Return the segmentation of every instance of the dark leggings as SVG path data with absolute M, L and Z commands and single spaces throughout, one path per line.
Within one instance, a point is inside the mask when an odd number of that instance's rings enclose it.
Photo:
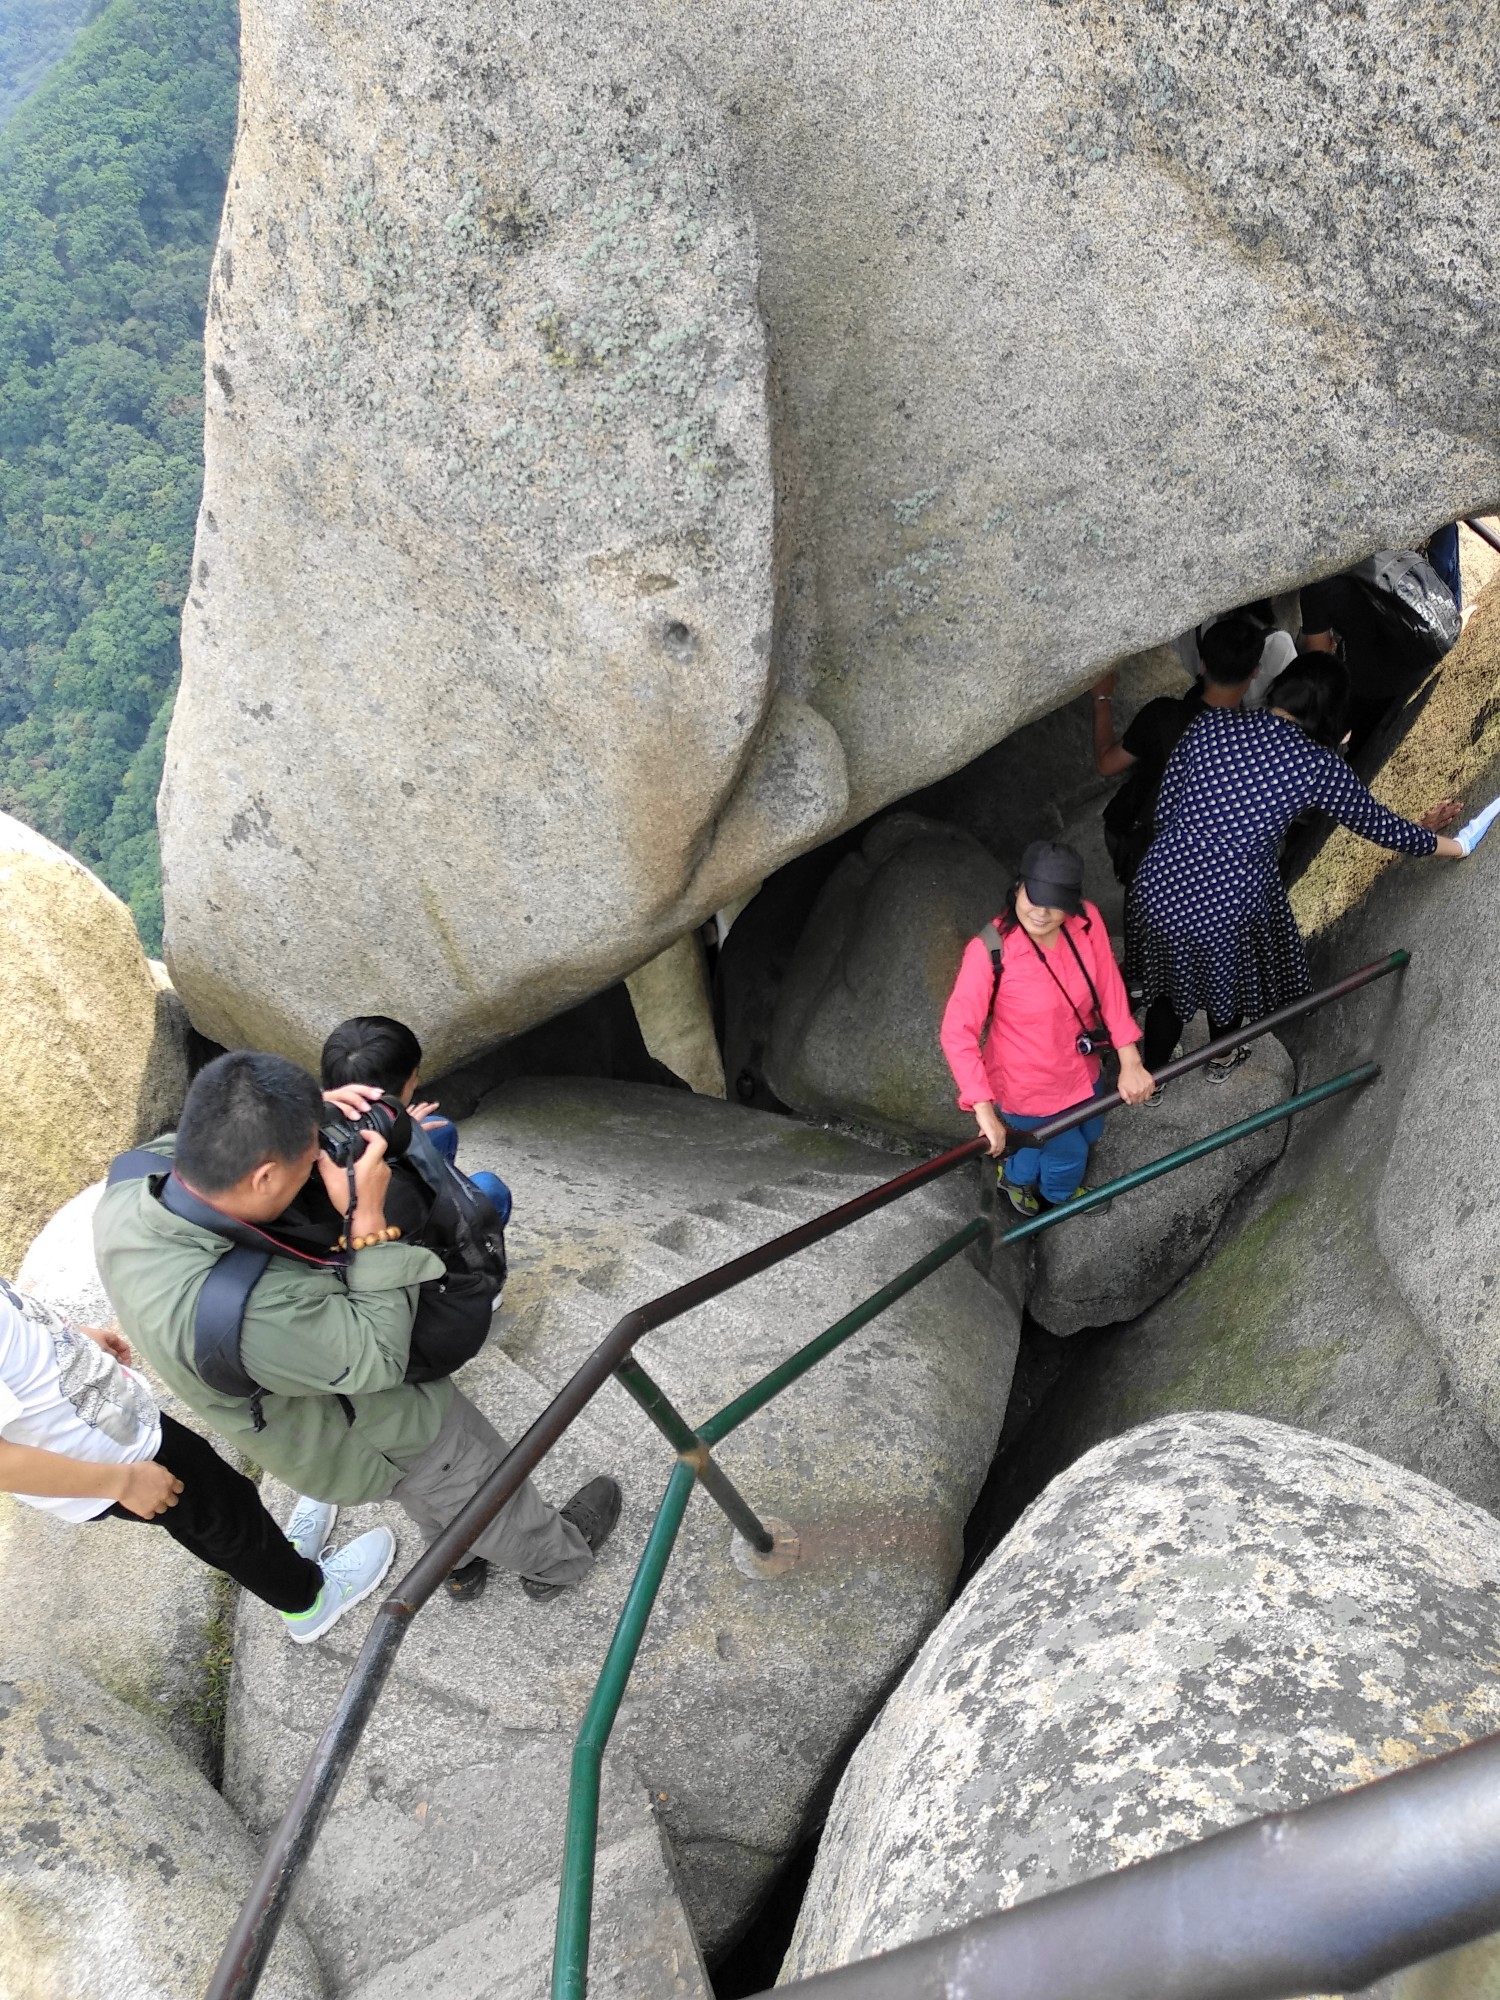
M 117 1504 L 98 1517 L 160 1526 L 192 1555 L 224 1573 L 278 1611 L 303 1612 L 311 1608 L 322 1585 L 319 1565 L 299 1555 L 263 1504 L 255 1484 L 228 1464 L 209 1443 L 163 1412 L 157 1461 L 182 1482 L 183 1489 L 174 1505 L 148 1523 Z
M 1184 1024 L 1167 997 L 1160 997 L 1150 1003 L 1144 1018 L 1142 1058 L 1145 1068 L 1153 1074 L 1171 1058 L 1173 1050 L 1181 1036 Z M 1210 1013 L 1208 1021 L 1210 1041 L 1234 1032 L 1241 1027 L 1244 1018 L 1242 1012 L 1226 1022 L 1216 1022 Z

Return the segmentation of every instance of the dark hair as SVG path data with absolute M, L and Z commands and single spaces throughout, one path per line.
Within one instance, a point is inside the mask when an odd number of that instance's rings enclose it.
M 1345 733 L 1350 681 L 1346 668 L 1330 655 L 1314 652 L 1299 655 L 1272 684 L 1267 705 L 1285 713 L 1312 738 L 1332 748 Z
M 323 1101 L 316 1082 L 303 1068 L 281 1056 L 243 1049 L 219 1056 L 198 1073 L 190 1086 L 175 1136 L 175 1165 L 183 1180 L 206 1197 L 230 1190 L 269 1158 L 288 1164 L 310 1145 L 318 1126 Z
M 403 1023 L 385 1016 L 358 1016 L 343 1021 L 328 1036 L 321 1054 L 321 1075 L 325 1089 L 349 1083 L 371 1084 L 397 1096 L 421 1065 L 422 1048 L 414 1032 Z
M 1207 682 L 1220 686 L 1237 686 L 1251 679 L 1257 670 L 1265 641 L 1265 630 L 1251 617 L 1242 611 L 1226 615 L 1203 631 L 1199 639 L 1199 652 Z

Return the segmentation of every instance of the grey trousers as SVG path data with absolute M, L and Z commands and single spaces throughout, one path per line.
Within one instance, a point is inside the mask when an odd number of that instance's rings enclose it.
M 433 1445 L 411 1465 L 388 1496 L 401 1505 L 429 1541 L 448 1525 L 502 1459 L 509 1447 L 475 1405 L 457 1390 Z M 471 1551 L 497 1567 L 542 1582 L 564 1584 L 576 1582 L 591 1570 L 594 1558 L 581 1532 L 540 1497 L 528 1479 L 476 1541 Z

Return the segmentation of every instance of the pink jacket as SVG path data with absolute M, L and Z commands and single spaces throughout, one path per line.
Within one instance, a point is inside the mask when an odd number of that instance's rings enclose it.
M 1083 1023 L 1091 1020 L 1094 1005 L 1076 959 L 1061 934 L 1051 950 L 1042 954 L 1018 928 L 1003 939 L 1003 970 L 986 1045 L 979 1046 L 994 979 L 989 951 L 977 936 L 968 943 L 943 1018 L 939 1040 L 958 1087 L 959 1108 L 970 1111 L 980 1101 L 992 1101 L 1002 1112 L 1045 1117 L 1088 1100 L 1100 1072 L 1099 1058 L 1079 1056 L 1075 1044 Z M 1119 1049 L 1141 1038 L 1099 909 L 1086 901 L 1083 916 L 1067 918 L 1064 926 L 1093 982 L 1111 1042 Z

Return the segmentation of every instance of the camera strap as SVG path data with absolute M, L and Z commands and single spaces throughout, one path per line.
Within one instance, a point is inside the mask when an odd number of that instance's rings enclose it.
M 1064 923 L 1062 935 L 1087 985 L 1094 1011 L 1094 1019 L 1092 1023 L 1087 1020 L 1059 978 L 1047 955 L 1027 932 L 1027 941 L 1075 1016 L 1083 1033 L 1087 1035 L 1104 1032 L 1102 1007 L 1091 977 L 1072 937 Z

